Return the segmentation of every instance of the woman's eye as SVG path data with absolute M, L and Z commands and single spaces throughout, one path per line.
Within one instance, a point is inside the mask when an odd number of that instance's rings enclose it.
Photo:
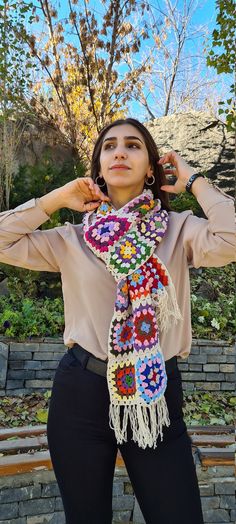
M 113 144 L 106 144 L 104 147 L 105 151 L 107 149 L 111 149 L 109 148 L 113 147 Z
M 140 148 L 139 145 L 135 144 L 129 144 L 128 147 L 131 148 L 138 148 L 139 149 Z
M 137 149 L 135 148 L 140 149 L 140 146 L 138 144 L 132 143 L 131 144 L 127 144 L 126 148 L 127 146 L 129 149 L 133 149 L 133 148 L 135 149 Z M 115 147 L 115 145 L 111 143 L 109 144 L 105 144 L 104 146 L 104 150 L 111 149 Z

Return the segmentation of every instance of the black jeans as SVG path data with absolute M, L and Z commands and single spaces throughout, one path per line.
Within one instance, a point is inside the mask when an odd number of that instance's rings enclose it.
M 182 411 L 183 395 L 180 372 L 177 367 L 168 377 L 168 383 L 165 395 L 168 406 L 171 425 L 163 429 L 163 442 L 158 436 L 158 444 L 156 449 L 148 447 L 144 450 L 131 440 L 130 427 L 128 433 L 128 442 L 118 446 L 114 432 L 109 426 L 109 394 L 106 378 L 84 369 L 69 349 L 59 363 L 54 379 L 47 426 L 48 442 L 52 463 L 62 499 L 66 518 L 66 524 L 112 524 L 112 489 L 117 450 L 119 448 L 125 463 L 134 491 L 147 524 L 203 524 L 201 503 L 196 471 L 192 455 L 190 438 L 187 433 Z

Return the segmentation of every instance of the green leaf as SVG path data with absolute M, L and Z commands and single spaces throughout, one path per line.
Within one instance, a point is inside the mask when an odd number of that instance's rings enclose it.
M 224 418 L 226 423 L 229 424 L 234 423 L 234 416 L 233 414 L 225 413 Z
M 195 413 L 194 415 L 193 413 L 193 418 L 196 420 L 200 420 L 202 416 L 201 414 Z
M 50 397 L 51 398 L 52 391 L 51 390 L 47 390 L 44 394 L 44 397 L 47 401 Z
M 211 417 L 210 420 L 210 425 L 215 425 L 213 424 L 220 425 L 225 425 L 225 420 L 223 418 Z
M 36 412 L 36 416 L 37 420 L 43 423 L 47 423 L 48 415 L 48 410 L 46 409 L 40 409 Z

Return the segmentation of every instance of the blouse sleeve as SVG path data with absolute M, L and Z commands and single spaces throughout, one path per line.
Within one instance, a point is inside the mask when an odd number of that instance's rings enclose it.
M 32 199 L 12 210 L 0 213 L 0 262 L 28 269 L 41 271 L 60 272 L 60 265 L 58 255 L 60 249 L 60 245 L 63 241 L 61 237 L 58 233 L 59 228 L 55 228 L 43 231 L 36 229 L 42 224 L 51 218 L 47 215 L 39 203 L 39 199 Z
M 235 261 L 235 249 L 236 245 L 235 238 L 235 222 L 234 199 L 220 189 L 209 184 L 201 193 L 197 199 L 205 214 L 207 219 L 195 217 L 192 213 L 187 216 L 183 230 L 183 244 L 189 265 L 196 268 L 201 267 L 220 267 Z

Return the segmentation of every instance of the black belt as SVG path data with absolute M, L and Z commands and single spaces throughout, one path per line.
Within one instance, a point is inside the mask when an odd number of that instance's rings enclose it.
M 83 368 L 105 377 L 106 377 L 107 373 L 107 361 L 102 360 L 96 357 L 76 343 L 72 348 L 67 351 L 71 351 L 76 358 L 81 364 Z M 177 366 L 177 357 L 175 356 L 165 362 L 165 366 L 167 375 L 169 375 Z

